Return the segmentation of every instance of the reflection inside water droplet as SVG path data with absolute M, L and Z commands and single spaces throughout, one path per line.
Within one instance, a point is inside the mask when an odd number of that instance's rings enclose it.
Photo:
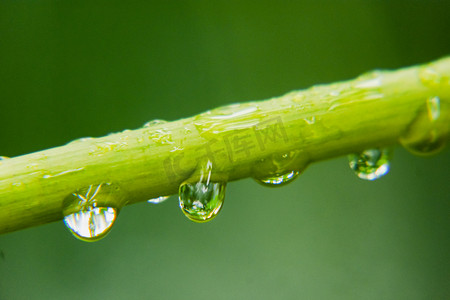
M 361 152 L 361 153 L 349 155 L 349 166 L 355 173 L 359 178 L 367 180 L 374 180 L 386 175 L 389 171 L 390 164 L 389 160 L 391 155 L 389 149 L 369 149 Z
M 111 229 L 116 219 L 119 209 L 124 203 L 115 201 L 114 194 L 118 192 L 118 187 L 107 183 L 96 185 L 91 185 L 86 188 L 79 189 L 63 201 L 69 205 L 65 210 L 64 222 L 74 236 L 81 240 L 90 242 L 99 240 L 105 236 Z
M 104 237 L 110 230 L 116 219 L 117 213 L 116 209 L 109 207 L 90 207 L 86 210 L 83 210 L 77 213 L 74 213 L 64 217 L 64 222 L 69 229 L 70 229 L 74 236 L 84 241 L 96 241 Z
M 205 167 L 202 168 L 200 172 L 200 178 L 196 183 L 189 180 L 181 184 L 179 188 L 179 205 L 186 217 L 195 222 L 205 222 L 214 218 L 219 212 L 223 205 L 225 194 L 226 182 L 212 180 L 212 163 L 208 162 Z
M 161 203 L 168 199 L 171 196 L 162 196 L 148 200 L 147 201 L 148 203 L 157 204 Z

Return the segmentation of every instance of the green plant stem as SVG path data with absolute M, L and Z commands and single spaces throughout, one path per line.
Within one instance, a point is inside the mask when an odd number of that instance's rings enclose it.
M 441 139 L 448 140 L 450 119 L 450 58 L 445 58 L 429 64 L 392 71 L 374 72 L 363 75 L 354 80 L 318 86 L 305 90 L 292 92 L 280 97 L 258 102 L 244 103 L 216 109 L 193 117 L 122 132 L 95 139 L 78 140 L 63 146 L 0 161 L 0 234 L 59 220 L 64 217 L 63 211 L 66 207 L 65 198 L 77 189 L 100 183 L 113 183 L 121 189 L 116 192 L 130 204 L 165 195 L 176 194 L 182 181 L 196 176 L 201 165 L 210 161 L 213 165 L 213 180 L 230 181 L 248 177 L 261 177 L 277 171 L 273 164 L 266 163 L 273 154 L 295 153 L 293 160 L 289 162 L 289 169 L 304 170 L 309 163 L 360 151 L 368 148 L 383 147 L 397 144 L 422 112 L 428 97 L 439 97 L 441 107 L 438 132 Z

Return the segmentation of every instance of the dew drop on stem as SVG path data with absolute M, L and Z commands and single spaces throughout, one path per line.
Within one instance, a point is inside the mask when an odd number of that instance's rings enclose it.
M 205 165 L 201 166 L 198 175 L 187 180 L 180 185 L 179 190 L 179 201 L 180 207 L 186 217 L 195 222 L 203 223 L 211 220 L 217 216 L 223 205 L 225 194 L 226 182 L 222 180 L 214 180 L 213 167 L 212 163 L 209 160 Z
M 262 159 L 259 163 L 255 165 L 255 169 L 270 169 L 269 174 L 259 175 L 254 177 L 255 181 L 265 186 L 273 187 L 277 187 L 285 185 L 291 182 L 298 177 L 301 172 L 299 168 L 299 154 L 294 151 L 290 151 L 285 153 L 279 154 L 274 154 L 267 158 Z M 307 158 L 301 161 L 301 170 L 305 169 L 307 165 Z
M 146 128 L 154 126 L 163 124 L 167 123 L 167 121 L 158 119 L 157 119 L 150 121 L 144 124 L 143 127 Z

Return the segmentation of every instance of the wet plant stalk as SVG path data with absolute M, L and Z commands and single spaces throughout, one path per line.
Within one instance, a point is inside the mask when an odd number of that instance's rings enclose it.
M 429 64 L 392 71 L 372 72 L 349 81 L 317 86 L 264 101 L 239 104 L 213 110 L 193 117 L 165 123 L 160 123 L 134 130 L 129 130 L 99 138 L 78 140 L 63 146 L 0 161 L 0 234 L 63 219 L 66 206 L 64 199 L 79 188 L 102 183 L 111 183 L 119 187 L 117 199 L 126 199 L 126 205 L 158 197 L 177 193 L 180 184 L 188 178 L 195 178 L 198 166 L 207 161 L 214 165 L 213 180 L 225 182 L 252 176 L 259 177 L 271 171 L 271 166 L 259 163 L 271 155 L 295 152 L 295 158 L 291 164 L 292 169 L 303 170 L 309 163 L 360 151 L 370 148 L 396 145 L 404 136 L 420 145 L 421 134 L 407 134 L 413 127 L 415 132 L 427 126 L 418 121 L 418 115 L 423 114 L 427 99 L 438 99 L 439 103 L 438 120 L 434 124 L 430 143 L 443 143 L 449 139 L 450 109 L 450 58 L 445 58 Z

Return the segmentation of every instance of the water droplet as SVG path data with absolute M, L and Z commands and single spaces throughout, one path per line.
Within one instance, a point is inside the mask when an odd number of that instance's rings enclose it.
M 435 154 L 444 148 L 446 141 L 446 131 L 448 131 L 448 126 L 442 112 L 447 106 L 447 110 L 449 105 L 445 103 L 441 103 L 440 98 L 435 96 L 427 99 L 424 105 L 420 108 L 415 117 L 399 140 L 402 145 L 409 151 L 414 154 L 423 155 Z
M 376 70 L 371 72 L 363 74 L 357 78 L 358 79 L 354 82 L 354 86 L 355 88 L 366 89 L 372 89 L 380 87 L 382 84 L 383 72 L 381 71 Z
M 384 149 L 370 149 L 362 151 L 361 153 L 349 155 L 349 166 L 355 173 L 359 178 L 367 180 L 374 180 L 386 175 L 389 171 L 390 164 L 389 160 L 391 156 L 390 149 L 382 148 Z
M 189 179 L 181 184 L 179 190 L 179 201 L 180 207 L 187 218 L 188 217 L 192 221 L 201 223 L 209 221 L 217 215 L 222 207 L 225 195 L 226 181 L 214 181 L 212 178 L 212 163 L 208 162 L 205 166 L 200 169 L 200 176 L 198 180 L 194 181 Z
M 432 88 L 437 88 L 442 84 L 444 83 L 444 79 L 442 75 L 433 68 L 432 64 L 430 64 L 423 67 L 419 70 L 419 76 L 421 81 L 424 85 L 429 87 Z
M 254 178 L 257 182 L 266 186 L 276 187 L 284 185 L 293 181 L 307 166 L 308 160 L 306 155 L 301 155 L 295 151 L 291 151 L 285 153 L 272 155 L 268 158 L 262 159 L 254 166 Z M 264 172 L 260 173 L 261 170 L 269 170 Z
M 94 140 L 94 138 L 92 137 L 85 137 L 77 139 L 76 139 L 72 141 L 71 141 L 67 144 L 75 144 L 88 142 Z
M 87 210 L 74 213 L 69 215 L 64 218 L 64 222 L 69 229 L 70 229 L 74 236 L 84 241 L 96 241 L 104 237 L 110 230 L 116 219 L 117 215 L 117 210 L 113 208 L 109 207 L 94 207 Z
M 175 143 L 173 141 L 171 132 L 166 129 L 157 129 L 149 134 L 149 138 L 156 143 L 161 144 L 171 144 Z
M 336 97 L 340 95 L 340 91 L 338 90 L 333 90 L 329 92 L 330 96 Z
M 150 121 L 144 124 L 143 127 L 147 128 L 150 127 L 157 125 L 168 123 L 166 122 L 168 121 L 157 119 Z
M 430 97 L 432 98 L 428 98 L 426 103 L 427 105 L 428 117 L 431 122 L 435 121 L 439 118 L 440 114 L 440 98 L 438 97 Z
M 277 186 L 284 185 L 288 183 L 293 181 L 296 177 L 297 178 L 300 173 L 299 171 L 290 171 L 290 172 L 283 174 L 278 174 L 274 176 L 266 178 L 258 179 L 254 179 L 257 181 L 262 184 L 270 186 Z
M 120 208 L 124 203 L 117 200 L 121 198 L 114 198 L 114 193 L 118 191 L 118 187 L 105 182 L 104 184 L 92 185 L 86 188 L 80 189 L 67 197 L 64 201 L 68 205 L 64 210 L 65 215 L 64 222 L 74 236 L 81 240 L 90 242 L 99 240 L 107 235 L 111 229 L 117 217 Z
M 148 200 L 147 201 L 148 203 L 157 204 L 161 203 L 168 199 L 171 196 L 162 196 Z
M 315 123 L 316 121 L 316 120 L 315 116 L 311 116 L 311 117 L 304 118 L 304 121 L 309 124 L 311 125 Z
M 89 155 L 100 156 L 107 154 L 110 152 L 116 152 L 123 151 L 127 148 L 128 144 L 127 142 L 121 140 L 121 141 L 108 142 L 104 142 L 96 144 L 92 146 L 90 152 L 89 150 Z

